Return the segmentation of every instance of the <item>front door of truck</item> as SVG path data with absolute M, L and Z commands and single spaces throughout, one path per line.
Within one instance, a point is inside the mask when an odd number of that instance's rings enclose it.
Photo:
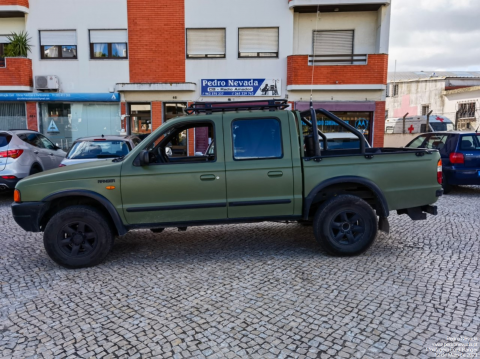
M 288 111 L 283 112 L 275 112 L 272 116 L 267 112 L 261 112 L 253 113 L 247 117 L 232 113 L 225 113 L 224 118 L 224 135 L 228 212 L 228 218 L 253 218 L 286 216 L 293 215 L 294 208 L 293 197 L 293 174 L 289 126 L 288 125 Z
M 156 224 L 218 220 L 227 218 L 225 168 L 223 142 L 214 140 L 223 138 L 222 123 L 220 116 L 213 120 L 206 116 L 196 116 L 191 121 L 187 118 L 170 121 L 162 127 L 160 131 L 153 134 L 135 148 L 148 149 L 150 158 L 150 164 L 142 166 L 134 161 L 137 155 L 127 157 L 122 167 L 121 186 L 124 216 L 129 224 Z M 204 154 L 199 148 L 195 148 L 196 143 L 204 142 L 209 143 L 215 141 L 214 150 Z M 170 149 L 183 144 L 189 151 L 185 154 L 177 154 Z M 194 132 L 197 136 L 196 141 L 193 141 Z M 139 154 L 136 149 L 133 154 Z

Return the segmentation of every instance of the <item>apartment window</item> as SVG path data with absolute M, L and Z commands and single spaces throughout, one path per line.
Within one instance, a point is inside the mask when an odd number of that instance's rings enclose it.
M 186 29 L 187 45 L 187 58 L 191 59 L 200 58 L 226 58 L 226 30 L 223 28 L 219 29 Z
M 394 84 L 393 86 L 392 84 L 392 87 L 393 91 L 392 89 L 393 95 L 394 97 L 398 96 L 399 92 L 399 86 L 398 84 Z
M 127 47 L 128 39 L 127 30 L 90 30 L 90 59 L 127 59 L 128 57 Z
M 350 64 L 357 63 L 357 59 L 352 56 L 354 53 L 354 30 L 340 30 L 328 31 L 320 30 L 322 31 L 315 30 L 313 33 L 313 54 L 315 55 L 314 64 L 317 65 L 346 64 Z M 364 58 L 360 60 L 364 62 Z
M 5 56 L 4 52 L 5 44 L 6 46 L 9 42 L 6 35 L 0 35 L 0 67 L 5 67 Z
M 422 105 L 422 116 L 427 116 L 430 111 L 430 106 L 428 105 Z
M 462 119 L 475 119 L 476 117 L 476 102 L 471 102 L 467 103 L 463 103 L 459 104 L 459 118 Z
M 40 31 L 41 59 L 77 59 L 77 45 L 76 30 L 43 30 Z
M 238 53 L 238 58 L 251 58 L 278 57 L 279 47 L 279 27 L 273 27 L 271 28 L 239 28 L 238 39 L 238 44 L 239 48 Z

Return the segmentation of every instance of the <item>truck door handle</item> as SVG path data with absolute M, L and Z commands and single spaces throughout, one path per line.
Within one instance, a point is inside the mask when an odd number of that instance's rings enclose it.
M 38 151 L 34 151 L 35 155 L 36 154 L 40 153 Z
M 203 174 L 205 175 L 201 175 L 200 178 L 203 181 L 208 181 L 215 180 L 216 178 L 216 176 L 212 174 Z
M 268 176 L 271 177 L 279 177 L 283 176 L 283 172 L 281 171 L 270 171 L 269 173 L 268 171 Z
M 54 156 L 54 154 L 52 153 L 48 154 L 51 156 Z

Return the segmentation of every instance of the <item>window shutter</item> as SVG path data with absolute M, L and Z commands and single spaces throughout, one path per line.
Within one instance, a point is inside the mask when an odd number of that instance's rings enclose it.
M 0 35 L 0 43 L 6 44 L 10 43 L 10 42 L 7 37 L 9 35 Z
M 128 39 L 127 30 L 90 30 L 90 43 L 127 43 Z
M 239 53 L 258 53 L 262 52 L 271 53 L 278 53 L 278 28 L 243 28 L 239 30 Z
M 76 35 L 76 31 L 75 30 L 71 31 L 40 31 L 41 44 L 42 46 L 49 45 L 77 45 Z
M 195 57 L 199 55 L 225 55 L 225 29 L 187 29 L 187 55 Z
M 343 30 L 341 31 L 314 31 L 313 41 L 314 51 L 314 55 L 332 55 L 349 54 L 353 54 L 353 50 L 354 30 Z

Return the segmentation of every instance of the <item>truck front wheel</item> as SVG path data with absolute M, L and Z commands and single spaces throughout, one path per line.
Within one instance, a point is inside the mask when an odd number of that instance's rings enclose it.
M 103 261 L 110 251 L 113 245 L 114 237 L 112 230 L 107 219 L 99 211 L 94 208 L 86 206 L 73 206 L 62 210 L 53 216 L 49 221 L 45 229 L 44 236 L 44 245 L 47 252 L 51 259 L 60 265 L 67 268 L 78 268 L 94 266 Z
M 373 243 L 376 237 L 378 225 L 376 216 L 371 206 L 359 197 L 348 195 L 339 195 L 328 200 L 319 207 L 315 215 L 313 225 L 315 238 L 324 250 L 333 255 L 346 256 L 351 256 L 360 254 L 367 250 Z

